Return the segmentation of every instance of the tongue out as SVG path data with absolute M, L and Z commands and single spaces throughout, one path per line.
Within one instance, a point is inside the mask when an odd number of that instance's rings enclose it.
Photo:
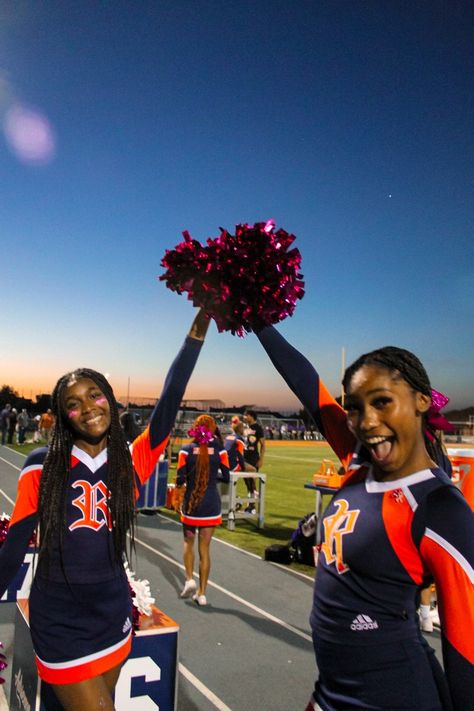
M 386 440 L 382 442 L 375 445 L 372 445 L 371 449 L 373 457 L 378 463 L 384 460 L 389 456 L 391 449 L 392 445 L 390 440 Z

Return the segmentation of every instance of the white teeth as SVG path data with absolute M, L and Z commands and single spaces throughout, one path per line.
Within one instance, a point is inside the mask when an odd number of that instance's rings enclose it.
M 86 424 L 91 425 L 89 424 L 94 424 L 98 423 L 101 417 L 101 415 L 98 415 L 86 421 Z
M 377 436 L 375 437 L 367 438 L 365 442 L 369 445 L 378 444 L 387 440 L 389 438 L 381 436 Z

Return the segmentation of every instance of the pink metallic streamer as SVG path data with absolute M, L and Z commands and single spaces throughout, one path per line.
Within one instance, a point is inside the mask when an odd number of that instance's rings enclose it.
M 215 320 L 219 331 L 229 330 L 240 336 L 268 325 L 276 323 L 293 314 L 297 300 L 304 297 L 304 281 L 300 272 L 301 256 L 297 248 L 289 249 L 296 237 L 282 229 L 275 230 L 275 223 L 271 220 L 252 225 L 238 224 L 234 235 L 222 228 L 219 237 L 207 239 L 206 246 L 191 238 L 188 232 L 183 232 L 184 240 L 172 250 L 167 250 L 161 263 L 167 271 L 159 277 L 170 289 L 180 293 L 187 292 L 189 300 L 205 309 L 207 314 Z

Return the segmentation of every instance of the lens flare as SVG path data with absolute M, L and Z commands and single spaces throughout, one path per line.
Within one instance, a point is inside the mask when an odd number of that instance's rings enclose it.
M 28 108 L 17 103 L 6 111 L 4 122 L 4 130 L 7 141 L 10 147 L 20 161 L 31 164 L 45 164 L 51 162 L 55 153 L 55 140 L 52 128 L 48 120 L 42 113 L 35 109 Z

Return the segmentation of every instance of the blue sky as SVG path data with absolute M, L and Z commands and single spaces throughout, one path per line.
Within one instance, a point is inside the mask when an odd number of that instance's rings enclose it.
M 435 387 L 450 395 L 452 408 L 473 405 L 473 69 L 474 6 L 466 2 L 315 1 L 61 2 L 16 1 L 0 5 L 0 212 L 2 308 L 0 379 L 28 395 L 48 390 L 65 370 L 86 364 L 109 374 L 116 393 L 142 395 L 159 395 L 166 370 L 193 317 L 192 305 L 157 280 L 164 250 L 175 246 L 185 228 L 200 241 L 238 223 L 273 220 L 297 237 L 307 294 L 280 329 L 313 362 L 334 394 L 339 392 L 342 347 L 348 364 L 363 352 L 389 343 L 411 349 L 424 361 Z M 229 405 L 245 403 L 290 409 L 298 405 L 270 364 L 253 334 L 241 340 L 212 327 L 186 397 L 220 398 Z M 18 116 L 38 121 L 38 156 L 18 146 Z

